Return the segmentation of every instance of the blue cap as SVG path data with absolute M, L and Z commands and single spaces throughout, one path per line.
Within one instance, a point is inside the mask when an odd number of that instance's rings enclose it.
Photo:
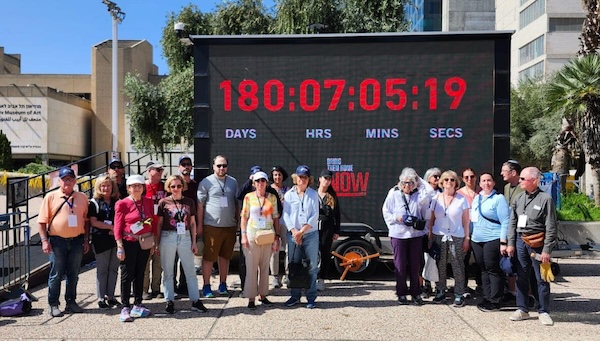
M 191 157 L 187 155 L 182 155 L 184 156 L 180 156 L 178 160 L 178 164 L 181 164 L 182 161 L 187 159 L 188 160 L 189 160 L 191 164 L 192 160 Z
M 308 166 L 304 165 L 299 165 L 301 166 L 298 166 L 295 173 L 299 176 L 305 176 L 310 177 L 310 170 Z
M 70 176 L 75 178 L 75 174 L 74 170 L 68 167 L 61 167 L 59 171 L 59 178 L 61 178 L 61 179 L 67 176 Z
M 516 273 L 516 268 L 513 263 L 512 259 L 514 258 L 512 257 L 502 257 L 500 260 L 500 267 L 504 273 L 508 274 L 512 274 Z
M 258 172 L 262 171 L 261 167 L 257 165 L 256 165 L 252 167 L 251 167 L 250 171 L 250 175 L 253 175 Z
M 109 163 L 109 167 L 113 165 L 114 163 L 118 163 L 120 167 L 123 167 L 123 165 L 122 161 L 118 158 L 112 158 Z

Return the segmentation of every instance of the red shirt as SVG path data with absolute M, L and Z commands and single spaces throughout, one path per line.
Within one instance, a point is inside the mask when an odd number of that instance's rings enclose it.
M 130 197 L 118 201 L 115 205 L 115 218 L 114 235 L 116 240 L 123 239 L 129 241 L 136 241 L 135 238 L 127 236 L 128 233 L 132 233 L 131 226 L 141 220 L 145 220 L 148 218 L 152 218 L 151 226 L 144 225 L 143 229 L 136 234 L 139 235 L 151 232 L 156 234 L 157 218 L 153 213 L 154 211 L 154 205 L 152 200 L 147 198 L 142 198 L 141 202 L 134 202 Z

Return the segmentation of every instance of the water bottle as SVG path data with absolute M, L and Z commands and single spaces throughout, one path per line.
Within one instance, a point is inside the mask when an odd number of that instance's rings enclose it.
M 541 254 L 540 254 L 536 252 L 532 252 L 530 256 L 536 260 L 541 262 Z

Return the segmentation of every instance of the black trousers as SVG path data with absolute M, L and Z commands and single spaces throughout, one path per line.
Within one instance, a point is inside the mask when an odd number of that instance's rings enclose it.
M 500 267 L 500 239 L 496 239 L 491 241 L 477 243 L 472 241 L 471 244 L 476 261 L 481 270 L 481 274 L 484 298 L 493 303 L 498 303 L 503 296 L 504 288 L 504 274 Z
M 120 262 L 121 278 L 121 292 L 122 302 L 124 306 L 130 306 L 131 288 L 133 282 L 134 305 L 140 305 L 142 301 L 144 274 L 147 262 L 150 255 L 150 250 L 142 250 L 138 241 L 132 242 L 123 240 L 123 244 L 125 255 L 125 261 Z

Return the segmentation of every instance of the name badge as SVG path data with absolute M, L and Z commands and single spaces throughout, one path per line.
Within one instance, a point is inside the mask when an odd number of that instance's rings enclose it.
M 70 214 L 68 217 L 68 226 L 71 227 L 77 227 L 77 216 L 73 214 Z
M 136 234 L 142 230 L 143 230 L 143 227 L 142 222 L 137 222 L 134 224 L 132 224 L 130 228 L 133 234 Z
M 223 208 L 224 208 L 228 207 L 228 202 L 227 197 L 223 196 L 221 197 L 220 198 L 220 207 Z
M 301 211 L 298 216 L 298 220 L 301 225 L 307 224 L 308 220 L 305 212 Z
M 539 210 L 537 211 L 541 210 L 541 207 L 537 205 L 534 205 L 533 208 L 535 210 Z
M 158 204 L 154 204 L 153 207 L 154 205 L 154 215 L 157 215 L 158 213 Z
M 108 220 L 105 220 L 104 223 L 108 225 L 112 225 L 112 221 Z
M 478 222 L 479 218 L 479 216 L 478 212 L 475 212 L 475 213 L 471 215 L 471 222 L 475 223 Z
M 517 227 L 523 228 L 527 226 L 527 215 L 520 215 L 518 216 Z
M 265 229 L 266 227 L 266 219 L 263 217 L 259 217 L 257 223 L 257 228 L 260 229 Z
M 185 223 L 183 222 L 177 222 L 176 224 L 177 234 L 181 235 L 186 233 Z

